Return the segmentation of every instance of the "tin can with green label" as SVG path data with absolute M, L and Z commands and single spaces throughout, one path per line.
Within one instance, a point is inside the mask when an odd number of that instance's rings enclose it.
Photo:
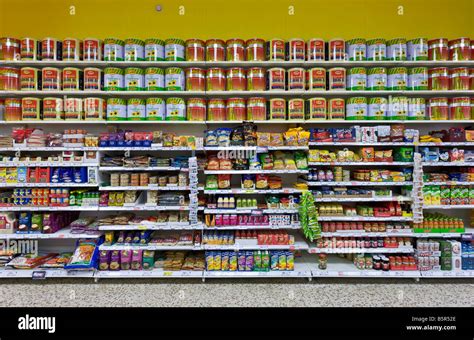
M 347 72 L 347 90 L 365 90 L 367 85 L 367 72 L 365 68 L 361 67 L 356 67 L 349 69 Z
M 145 89 L 145 85 L 144 70 L 139 68 L 131 67 L 125 69 L 125 89 L 128 91 L 142 91 Z
M 119 68 L 112 67 L 108 67 L 104 69 L 104 91 L 123 91 L 124 87 L 124 70 Z
M 350 97 L 352 98 L 348 98 L 346 105 L 346 120 L 363 120 L 367 119 L 368 106 L 367 105 L 367 98 L 363 97 Z
M 370 68 L 368 71 L 367 90 L 371 90 L 378 91 L 382 90 L 383 91 L 387 89 L 387 69 L 383 67 L 376 67 L 374 68 Z
M 185 74 L 183 70 L 183 69 L 175 67 L 169 67 L 171 68 L 166 68 L 165 73 L 165 87 L 166 91 L 184 91 L 185 89 Z
M 145 60 L 148 61 L 164 61 L 165 59 L 165 44 L 163 40 L 159 39 L 150 38 L 145 40 Z
M 404 38 L 396 38 L 387 41 L 387 60 L 401 61 L 405 61 L 407 58 L 407 50 L 406 39 Z
M 145 45 L 144 41 L 139 39 L 134 38 L 130 38 L 125 40 L 124 55 L 126 61 L 144 61 L 145 59 L 145 53 L 144 51 Z
M 186 120 L 186 106 L 185 101 L 181 98 L 171 97 L 166 99 L 166 116 L 165 120 L 169 121 L 170 120 Z
M 386 59 L 386 40 L 382 38 L 373 38 L 375 39 L 368 40 L 367 43 L 367 60 L 372 61 L 382 61 Z
M 146 103 L 145 99 L 135 98 L 130 98 L 127 102 L 127 120 L 145 120 L 146 116 Z
M 185 59 L 185 41 L 181 39 L 171 38 L 172 39 L 167 39 L 165 42 L 165 60 L 168 61 L 184 61 Z
M 388 108 L 388 101 L 386 98 L 382 97 L 374 97 L 369 99 L 368 110 L 368 120 L 382 120 L 386 119 L 386 116 Z
M 412 39 L 408 41 L 407 46 L 407 59 L 411 61 L 426 60 L 428 60 L 428 42 L 426 38 L 415 38 L 417 39 Z
M 390 97 L 389 105 L 388 116 L 390 120 L 405 120 L 407 119 L 408 111 L 408 98 L 403 96 L 393 96 L 395 97 Z
M 106 38 L 103 43 L 104 45 L 104 60 L 107 61 L 123 61 L 124 59 L 124 45 L 125 45 L 124 41 L 119 39 L 113 38 Z
M 426 102 L 424 98 L 409 98 L 408 111 L 408 120 L 425 120 L 426 114 Z
M 408 70 L 408 90 L 428 90 L 428 69 L 425 67 L 415 67 L 417 68 L 412 68 Z
M 164 73 L 163 69 L 162 69 L 155 67 L 150 67 L 145 70 L 145 89 L 148 91 L 161 91 L 165 90 L 165 80 Z
M 111 98 L 107 99 L 107 120 L 126 120 L 127 116 L 127 104 L 125 99 L 121 98 Z
M 394 67 L 396 68 L 392 68 L 388 69 L 388 81 L 387 86 L 389 90 L 407 90 L 408 76 L 407 68 L 403 67 Z
M 159 120 L 161 121 L 165 119 L 166 107 L 165 101 L 161 98 L 148 98 L 146 101 L 146 119 L 149 120 Z
M 366 60 L 366 40 L 362 38 L 355 38 L 346 41 L 346 50 L 348 55 L 348 59 L 351 61 L 361 61 Z

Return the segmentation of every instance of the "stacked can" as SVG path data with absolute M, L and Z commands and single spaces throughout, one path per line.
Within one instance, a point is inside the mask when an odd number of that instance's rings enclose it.
M 145 40 L 145 46 L 144 50 L 145 58 L 146 61 L 164 61 L 165 59 L 165 43 L 163 40 L 154 38 L 150 38 Z
M 124 59 L 124 45 L 125 45 L 124 41 L 119 39 L 113 38 L 107 38 L 105 39 L 104 40 L 104 60 L 107 61 L 123 61 Z

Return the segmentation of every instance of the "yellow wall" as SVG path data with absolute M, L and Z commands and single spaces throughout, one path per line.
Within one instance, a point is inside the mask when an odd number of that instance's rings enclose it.
M 172 37 L 184 38 L 196 37 L 205 38 L 218 37 L 222 38 L 239 37 L 248 38 L 257 36 L 267 39 L 277 37 L 286 39 L 294 37 L 308 38 L 313 37 L 329 38 L 374 37 L 442 37 L 452 38 L 464 36 L 474 37 L 474 0 L 239 0 L 56 0 L 0 0 L 0 36 L 29 37 L 43 38 L 47 36 L 59 38 L 72 37 L 82 38 L 87 37 L 103 38 L 112 36 L 121 38 L 132 37 L 144 38 L 151 37 L 167 38 Z M 185 14 L 180 16 L 178 12 L 180 5 L 184 6 Z M 161 4 L 164 9 L 160 12 L 154 11 L 157 4 Z M 75 15 L 70 15 L 70 5 L 75 5 Z M 289 5 L 294 5 L 294 15 L 289 15 Z M 399 15 L 399 6 L 403 6 L 403 15 Z

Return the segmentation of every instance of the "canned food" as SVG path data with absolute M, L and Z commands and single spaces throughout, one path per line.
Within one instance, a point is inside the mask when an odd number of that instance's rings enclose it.
M 288 70 L 288 90 L 305 90 L 306 85 L 306 81 L 305 77 L 306 73 L 304 69 L 305 68 L 292 68 Z
M 185 41 L 186 51 L 186 60 L 189 61 L 205 61 L 205 43 L 203 40 L 197 39 L 190 39 Z
M 40 43 L 37 39 L 31 38 L 22 38 L 20 44 L 20 52 L 21 60 L 39 60 L 40 56 L 41 46 L 41 41 Z
M 250 68 L 247 72 L 247 89 L 250 91 L 264 91 L 266 88 L 266 82 L 265 71 L 263 68 L 253 67 L 254 68 Z
M 302 120 L 304 119 L 305 111 L 305 104 L 303 99 L 299 98 L 293 98 L 288 101 L 288 120 Z
M 150 91 L 164 91 L 165 89 L 165 80 L 164 73 L 163 69 L 155 67 L 150 67 L 145 69 L 145 90 Z
M 336 67 L 337 68 L 332 68 L 328 70 L 329 90 L 345 90 L 346 88 L 346 71 L 344 68 L 340 68 Z
M 447 120 L 449 115 L 449 111 L 448 98 L 444 97 L 437 97 L 435 98 L 430 98 L 429 100 L 428 113 L 431 121 L 432 120 Z
M 62 59 L 66 61 L 77 61 L 81 60 L 82 56 L 82 50 L 83 48 L 82 43 L 83 42 L 78 39 L 72 38 L 67 38 L 63 40 L 62 45 Z
M 351 61 L 357 61 L 366 60 L 366 40 L 362 38 L 356 38 L 346 41 L 346 48 L 348 55 L 348 59 Z
M 83 40 L 83 60 L 86 61 L 98 61 L 102 60 L 102 43 L 100 40 L 92 38 L 87 38 Z
M 21 106 L 22 100 L 18 98 L 6 98 L 4 104 L 5 102 L 5 120 L 8 121 L 20 121 L 22 118 L 22 108 Z
M 338 61 L 345 60 L 345 41 L 341 39 L 334 39 L 329 41 L 328 47 L 329 53 L 329 60 L 332 61 Z
M 407 50 L 406 39 L 404 38 L 396 38 L 387 41 L 387 60 L 402 60 L 402 61 L 406 60 L 407 54 Z
M 165 60 L 168 61 L 184 61 L 185 59 L 185 55 L 184 40 L 180 39 L 167 39 L 165 42 Z
M 46 120 L 60 120 L 64 119 L 63 112 L 63 100 L 60 98 L 44 98 L 43 101 L 43 119 Z
M 44 38 L 41 43 L 41 59 L 44 60 L 61 60 L 62 58 L 62 42 L 61 42 L 54 38 Z
M 42 90 L 60 91 L 61 89 L 61 70 L 58 68 L 48 67 L 46 67 L 42 69 Z
M 166 68 L 165 73 L 165 87 L 166 91 L 184 91 L 185 89 L 185 77 L 183 69 L 175 67 L 169 67 L 171 68 Z
M 310 39 L 307 43 L 307 60 L 310 61 L 321 61 L 325 60 L 325 44 L 324 40 L 320 39 L 312 38 L 314 39 Z
M 107 61 L 123 61 L 124 59 L 124 50 L 125 42 L 122 40 L 114 38 L 108 38 L 104 39 L 104 60 Z
M 365 90 L 367 86 L 367 72 L 365 68 L 361 67 L 353 67 L 355 68 L 350 68 L 347 72 L 347 83 L 346 81 L 347 90 Z
M 345 118 L 345 100 L 342 98 L 330 98 L 328 104 L 328 119 L 331 120 L 344 120 Z
M 186 90 L 189 91 L 205 91 L 206 77 L 206 72 L 204 69 L 198 68 L 189 68 L 185 70 L 186 74 Z
M 346 120 L 363 120 L 367 119 L 368 108 L 367 103 L 367 98 L 363 97 L 350 97 L 352 98 L 348 98 L 346 106 Z
M 367 119 L 370 120 L 382 120 L 386 119 L 386 116 L 388 108 L 388 102 L 386 98 L 380 97 L 372 97 L 374 98 L 369 98 L 368 110 L 368 114 Z
M 267 80 L 266 82 L 267 86 L 267 90 L 285 90 L 286 80 L 286 73 L 284 68 L 272 68 L 267 70 Z
M 226 107 L 226 116 L 227 120 L 236 120 L 240 121 L 245 120 L 247 116 L 246 112 L 246 108 L 245 101 L 243 98 L 230 98 L 227 100 Z
M 265 120 L 266 118 L 266 100 L 265 98 L 257 97 L 252 97 L 247 99 L 247 119 L 253 121 L 261 120 Z
M 244 61 L 245 59 L 245 41 L 241 39 L 231 39 L 226 41 L 226 60 L 229 61 Z
M 308 120 L 326 120 L 327 118 L 327 103 L 325 98 L 311 98 L 307 100 L 307 101 L 305 113 L 305 118 Z
M 264 61 L 265 59 L 265 40 L 257 38 L 253 39 L 250 39 L 246 41 L 246 53 L 247 55 L 246 60 L 249 61 Z
M 84 71 L 84 89 L 87 90 L 101 90 L 103 81 L 102 76 L 102 70 L 98 68 L 85 68 Z
M 209 91 L 225 91 L 226 89 L 226 84 L 225 73 L 223 69 L 219 68 L 209 68 L 207 72 L 206 86 L 206 90 Z
M 367 89 L 370 90 L 386 90 L 387 86 L 387 69 L 382 67 L 377 67 L 373 68 L 368 69 L 368 79 L 367 83 L 368 83 Z
M 272 39 L 272 40 L 266 42 L 266 50 L 267 60 L 274 61 L 284 61 L 285 59 L 285 44 L 284 40 L 280 39 Z
M 79 120 L 82 118 L 83 108 L 83 100 L 79 98 L 66 98 L 64 101 L 64 106 L 65 116 L 64 116 L 66 120 L 70 119 L 71 120 Z
M 104 69 L 104 91 L 123 91 L 124 89 L 124 70 L 119 68 L 112 67 L 108 67 Z
M 428 90 L 428 69 L 425 67 L 415 67 L 417 68 L 412 68 L 408 70 L 408 90 Z
M 388 79 L 387 86 L 388 90 L 405 90 L 407 89 L 408 77 L 408 73 L 407 68 L 403 67 L 394 67 L 396 68 L 392 68 L 388 69 Z
M 374 61 L 384 61 L 386 58 L 387 53 L 386 48 L 386 40 L 382 38 L 376 38 L 367 41 L 367 60 Z
M 126 120 L 127 116 L 127 103 L 125 99 L 121 98 L 108 98 L 107 101 L 107 120 Z
M 16 68 L 10 67 L 0 67 L 0 90 L 3 91 L 15 91 L 20 89 L 20 70 Z
M 83 103 L 84 107 L 84 119 L 87 120 L 102 120 L 105 118 L 107 110 L 106 103 L 106 102 L 103 98 L 99 98 L 90 97 L 86 98 L 85 98 Z
M 127 120 L 145 120 L 146 118 L 146 103 L 145 99 L 135 98 L 130 98 L 127 102 Z
M 456 98 L 451 98 L 449 101 L 449 106 L 450 114 L 449 119 L 452 120 L 470 120 L 471 118 L 471 102 L 469 97 L 454 97 Z
M 78 91 L 83 89 L 83 73 L 81 69 L 72 67 L 67 67 L 62 70 L 62 74 L 63 90 L 68 91 Z
M 41 118 L 41 99 L 37 98 L 25 97 L 21 99 L 21 112 L 22 120 L 40 120 Z
M 187 102 L 187 120 L 192 121 L 205 121 L 206 119 L 206 100 L 202 98 L 189 98 Z
M 161 120 L 159 121 L 165 120 L 166 111 L 166 107 L 165 102 L 162 98 L 147 98 L 146 101 L 146 119 L 149 120 Z
M 273 99 L 269 99 L 268 111 L 268 116 L 270 120 L 286 120 L 287 116 L 286 111 L 286 103 L 285 99 L 281 98 L 271 98 Z
M 124 51 L 124 57 L 125 61 L 144 61 L 145 59 L 145 45 L 144 41 L 139 39 L 133 38 L 127 38 L 129 39 L 125 39 L 124 44 L 125 42 Z
M 223 40 L 219 39 L 210 39 L 206 41 L 206 60 L 209 61 L 225 61 L 225 43 Z
M 429 60 L 440 61 L 447 61 L 449 57 L 448 39 L 444 38 L 438 38 L 440 39 L 436 39 L 430 40 L 428 42 L 428 58 Z
M 145 40 L 145 46 L 144 50 L 145 54 L 145 60 L 148 61 L 164 61 L 165 59 L 165 42 L 160 39 L 150 38 Z
M 242 68 L 234 67 L 236 68 L 231 68 L 227 70 L 227 90 L 230 91 L 245 91 L 246 89 L 246 74 L 244 69 Z
M 20 40 L 14 38 L 2 37 L 4 38 L 0 38 L 0 60 L 11 61 L 20 60 L 21 56 L 20 51 Z
M 302 39 L 291 39 L 286 43 L 288 54 L 288 60 L 291 61 L 304 61 L 305 59 L 305 41 Z
M 35 68 L 27 67 L 23 67 L 20 71 L 20 89 L 23 90 L 37 91 L 41 89 L 42 88 L 41 83 L 41 73 L 39 69 Z M 0 67 L 0 75 L 2 71 Z M 1 79 L 0 81 L 0 89 L 1 87 Z
M 171 97 L 166 99 L 166 115 L 165 120 L 169 121 L 170 120 L 186 120 L 186 106 L 185 101 L 181 98 Z
M 225 121 L 226 119 L 226 105 L 224 100 L 215 98 L 214 99 L 210 99 L 208 103 L 208 112 L 207 114 L 208 120 L 213 121 Z
M 451 40 L 448 45 L 449 47 L 449 59 L 452 60 L 457 61 L 470 60 L 471 54 L 470 38 L 460 38 L 459 39 Z
M 409 98 L 408 113 L 408 120 L 425 120 L 426 112 L 426 108 L 425 99 L 423 98 Z
M 408 98 L 403 96 L 393 96 L 395 97 L 390 97 L 388 115 L 389 119 L 394 120 L 405 120 L 407 119 L 408 109 Z
M 125 83 L 125 90 L 130 91 L 142 91 L 145 89 L 145 85 L 144 70 L 139 68 L 130 67 L 125 69 L 125 75 L 124 79 Z
M 428 60 L 428 43 L 426 38 L 415 38 L 417 39 L 412 39 L 408 41 L 407 46 L 407 59 L 411 61 L 426 60 Z
M 311 90 L 315 90 L 322 91 L 326 90 L 326 70 L 323 68 L 312 68 L 306 71 L 306 75 L 307 89 L 311 91 Z
M 430 90 L 436 90 L 445 91 L 449 90 L 449 79 L 448 68 L 444 67 L 441 67 L 437 68 L 429 69 L 429 73 L 428 84 Z
M 449 70 L 450 76 L 449 74 L 450 82 L 450 90 L 469 90 L 470 86 L 470 78 L 469 69 L 466 67 L 457 67 L 459 68 L 454 68 Z

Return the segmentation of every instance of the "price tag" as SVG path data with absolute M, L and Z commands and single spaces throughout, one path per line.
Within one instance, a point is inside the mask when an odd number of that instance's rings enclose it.
M 164 276 L 168 277 L 173 276 L 173 272 L 169 271 L 164 271 L 163 273 L 163 277 Z
M 46 271 L 33 271 L 32 275 L 32 279 L 35 280 L 42 280 L 46 278 Z

